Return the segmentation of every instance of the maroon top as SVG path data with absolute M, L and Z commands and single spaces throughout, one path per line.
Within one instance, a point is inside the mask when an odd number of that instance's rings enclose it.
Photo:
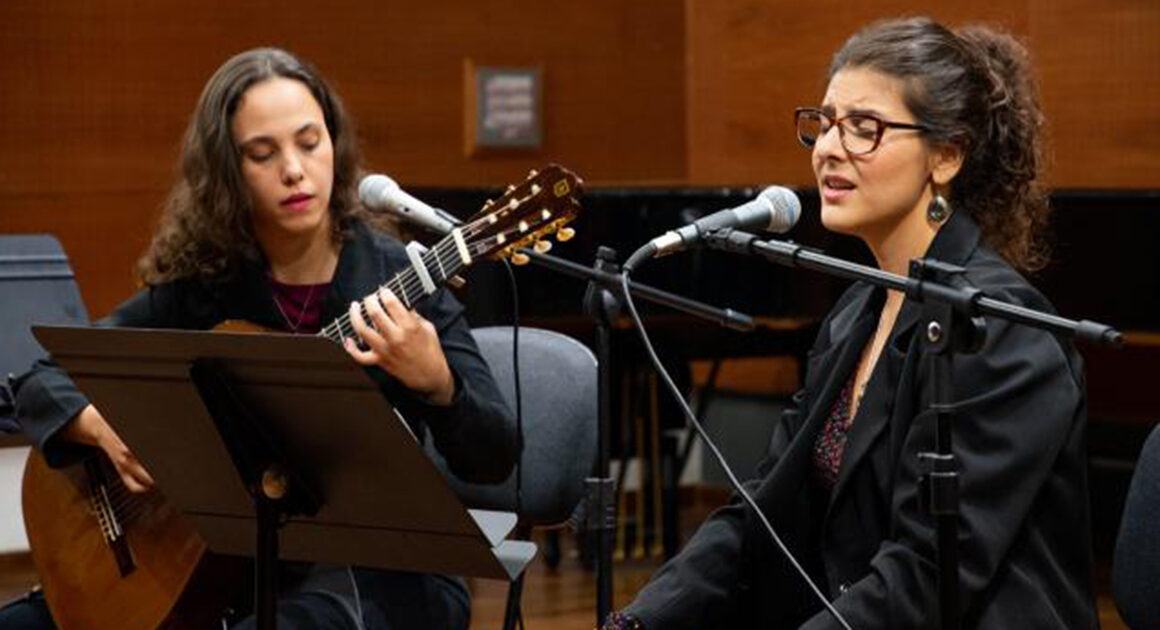
M 276 307 L 282 317 L 286 330 L 293 333 L 315 334 L 321 329 L 322 305 L 330 287 L 330 283 L 303 285 L 284 284 L 272 278 L 268 278 Z
M 850 424 L 850 406 L 854 385 L 854 379 L 852 375 L 842 390 L 832 408 L 825 424 L 814 445 L 813 460 L 818 479 L 827 490 L 832 489 L 838 477 Z

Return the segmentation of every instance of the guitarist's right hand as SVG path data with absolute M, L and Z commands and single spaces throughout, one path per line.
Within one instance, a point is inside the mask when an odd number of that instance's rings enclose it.
M 155 482 L 146 470 L 93 405 L 89 404 L 71 421 L 65 427 L 62 436 L 66 440 L 98 447 L 104 451 L 118 473 L 127 489 L 134 493 L 143 493 L 151 490 Z

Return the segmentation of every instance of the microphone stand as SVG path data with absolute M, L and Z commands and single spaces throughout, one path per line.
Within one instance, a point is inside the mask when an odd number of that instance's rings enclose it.
M 596 534 L 597 594 L 596 627 L 600 627 L 612 609 L 612 562 L 616 517 L 615 484 L 610 474 L 611 381 L 611 324 L 619 315 L 621 300 L 620 278 L 615 260 L 616 252 L 608 247 L 599 247 L 593 268 L 524 248 L 519 250 L 532 262 L 544 268 L 589 282 L 584 299 L 584 311 L 593 321 L 596 331 L 595 353 L 598 359 L 598 407 L 599 411 L 597 476 L 588 479 L 588 505 L 586 527 Z M 730 309 L 720 309 L 646 285 L 630 281 L 629 290 L 636 297 L 675 309 L 737 331 L 751 331 L 756 327 L 752 317 Z
M 593 319 L 596 329 L 596 354 L 598 361 L 598 456 L 596 476 L 587 479 L 588 492 L 586 528 L 597 534 L 597 594 L 596 627 L 600 627 L 612 609 L 612 562 L 616 517 L 616 491 L 614 481 L 610 475 L 611 377 L 611 324 L 619 315 L 621 286 L 614 249 L 600 247 L 593 268 L 526 248 L 517 249 L 536 264 L 553 271 L 589 282 L 584 299 L 584 311 Z M 636 297 L 714 322 L 721 326 L 744 332 L 752 331 L 757 326 L 751 316 L 729 309 L 720 309 L 640 283 L 629 281 L 629 290 Z M 462 221 L 451 215 L 443 217 L 453 226 L 462 225 Z
M 763 241 L 753 234 L 724 229 L 710 233 L 703 242 L 711 248 L 762 256 L 772 262 L 791 267 L 802 267 L 899 291 L 909 299 L 923 304 L 923 341 L 935 356 L 931 370 L 934 393 L 931 407 L 936 411 L 935 452 L 918 452 L 918 458 L 930 465 L 930 472 L 922 478 L 919 497 L 925 508 L 936 520 L 940 630 L 958 630 L 961 626 L 958 585 L 958 473 L 951 440 L 951 422 L 953 411 L 953 357 L 955 352 L 972 353 L 981 348 L 985 335 L 984 314 L 1088 342 L 1115 347 L 1122 345 L 1122 333 L 1108 326 L 1087 320 L 1076 321 L 987 297 L 979 289 L 969 286 L 963 278 L 964 268 L 931 259 L 912 260 L 907 277 L 825 255 L 796 244 L 773 240 Z

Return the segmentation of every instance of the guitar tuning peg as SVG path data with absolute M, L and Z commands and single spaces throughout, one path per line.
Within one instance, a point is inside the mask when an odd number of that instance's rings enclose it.
M 531 186 L 531 192 L 533 195 L 537 195 L 541 192 L 541 187 L 537 184 L 533 183 Z
M 575 235 L 575 230 L 570 227 L 563 227 L 558 230 L 556 236 L 557 240 L 561 242 L 566 242 L 572 239 Z
M 530 169 L 528 176 L 528 179 L 534 178 L 538 175 L 538 171 L 535 169 Z
M 517 251 L 512 254 L 511 258 L 511 262 L 517 266 L 521 266 L 526 264 L 531 260 L 526 254 Z
M 505 190 L 505 194 L 509 194 L 516 189 L 515 185 L 508 185 L 506 189 Z
M 488 199 L 484 202 L 483 207 L 485 209 L 490 208 L 494 203 L 494 199 Z
M 551 241 L 545 240 L 539 240 L 534 243 L 533 248 L 537 253 L 544 254 L 551 250 L 552 246 Z

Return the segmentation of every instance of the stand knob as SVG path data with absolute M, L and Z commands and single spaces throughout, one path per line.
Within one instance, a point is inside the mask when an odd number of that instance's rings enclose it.
M 288 488 L 288 480 L 282 471 L 276 467 L 271 467 L 263 472 L 261 483 L 261 488 L 264 496 L 269 499 L 274 500 L 282 499 L 287 494 Z

